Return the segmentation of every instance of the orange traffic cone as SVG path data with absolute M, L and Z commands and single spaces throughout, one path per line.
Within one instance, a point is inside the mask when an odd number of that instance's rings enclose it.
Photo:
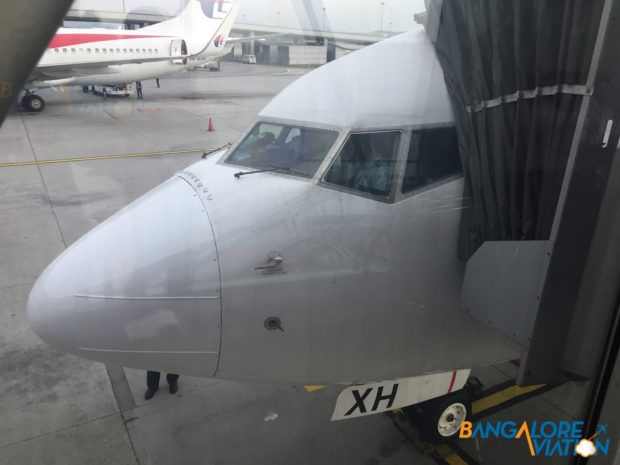
M 208 132 L 213 132 L 214 130 L 213 121 L 212 123 L 212 118 L 209 118 L 208 127 Z

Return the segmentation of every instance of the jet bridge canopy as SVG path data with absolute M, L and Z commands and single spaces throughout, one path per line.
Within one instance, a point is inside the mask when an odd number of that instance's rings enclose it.
M 431 31 L 455 113 L 467 186 L 472 202 L 462 230 L 461 255 L 466 259 L 486 240 L 549 240 L 571 146 L 584 96 L 591 95 L 592 85 L 588 80 L 604 0 L 538 1 L 500 2 L 492 0 L 466 2 L 445 0 L 430 3 L 431 16 L 441 14 L 436 31 Z
M 598 215 L 606 195 L 608 212 L 619 200 L 607 186 L 613 155 L 619 145 L 619 112 L 611 102 L 617 102 L 620 94 L 617 78 L 619 70 L 615 56 L 620 30 L 617 18 L 620 6 L 617 0 L 523 1 L 518 2 L 429 0 L 426 30 L 434 42 L 445 77 L 456 121 L 470 207 L 463 212 L 459 254 L 468 261 L 461 301 L 464 308 L 481 321 L 519 344 L 522 349 L 521 385 L 554 381 L 561 369 L 591 376 L 606 326 L 615 308 L 611 299 L 598 303 L 597 318 L 589 318 L 587 289 L 592 289 L 592 278 L 583 274 L 587 267 L 593 277 L 618 274 L 591 251 L 600 249 L 594 238 L 607 236 L 603 219 Z M 588 362 L 565 356 L 571 345 L 582 347 L 590 342 Z

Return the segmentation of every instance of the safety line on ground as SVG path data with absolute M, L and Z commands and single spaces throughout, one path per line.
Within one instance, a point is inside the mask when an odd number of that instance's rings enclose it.
M 397 428 L 421 454 L 430 456 L 437 465 L 480 465 L 469 456 L 451 448 L 446 444 L 435 445 L 423 439 L 417 428 L 406 418 L 400 409 L 392 412 L 385 412 Z
M 472 416 L 476 415 L 482 412 L 498 405 L 503 404 L 514 399 L 515 398 L 537 390 L 543 387 L 545 385 L 536 385 L 524 387 L 520 387 L 516 385 L 513 385 L 494 394 L 488 395 L 472 403 Z
M 456 441 L 452 441 L 450 445 L 459 456 L 464 458 L 464 459 L 467 463 L 472 465 L 474 464 L 479 465 L 479 462 L 467 452 L 462 448 L 460 446 Z
M 148 152 L 142 153 L 123 154 L 113 155 L 89 156 L 60 159 L 34 161 L 5 163 L 0 163 L 0 168 L 11 167 L 30 166 L 76 162 L 89 161 L 108 160 L 113 159 L 136 158 L 140 157 L 157 156 L 184 154 L 190 154 L 202 152 L 209 154 L 227 147 L 227 145 L 219 148 L 200 148 L 183 150 L 171 151 Z
M 307 392 L 312 393 L 323 389 L 327 387 L 327 385 L 305 385 L 304 388 Z
M 513 385 L 489 395 L 485 391 L 480 399 L 472 403 L 472 421 L 477 421 L 485 417 L 502 410 L 520 403 L 549 391 L 559 385 L 559 383 L 535 385 L 531 386 L 521 387 L 514 385 L 513 379 Z
M 452 444 L 443 444 L 438 446 L 432 451 L 430 455 L 437 463 L 441 463 L 440 460 L 449 465 L 480 465 L 476 461 L 471 459 L 471 457 L 465 457 L 460 454 L 458 450 L 452 447 Z
M 515 378 L 486 389 L 478 400 L 472 402 L 472 421 L 477 421 L 487 416 L 544 393 L 558 386 L 560 384 L 546 384 L 522 387 L 517 386 Z M 407 419 L 401 409 L 386 413 L 394 424 L 419 452 L 430 457 L 439 465 L 479 465 L 476 459 L 471 456 L 454 441 L 436 445 L 429 442 L 422 438 L 421 434 L 411 421 Z

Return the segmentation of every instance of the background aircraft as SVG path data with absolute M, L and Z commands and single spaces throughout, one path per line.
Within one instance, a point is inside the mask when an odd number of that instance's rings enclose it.
M 204 66 L 229 52 L 233 42 L 247 39 L 229 39 L 228 37 L 239 9 L 229 1 L 206 2 L 206 16 L 200 1 L 190 0 L 187 5 L 177 17 L 164 22 L 136 30 L 74 29 L 59 29 L 25 85 L 25 94 L 20 102 L 27 111 L 40 112 L 46 107 L 44 99 L 36 94 L 36 90 L 56 86 L 87 85 L 102 85 L 111 86 L 156 78 L 198 66 Z

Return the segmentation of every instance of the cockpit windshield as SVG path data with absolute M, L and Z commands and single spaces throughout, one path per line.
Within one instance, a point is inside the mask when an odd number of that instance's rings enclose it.
M 324 130 L 300 126 L 284 125 L 262 122 L 258 122 L 244 139 L 227 159 L 226 163 L 268 170 L 272 169 L 285 171 L 289 174 L 311 178 L 316 172 L 338 136 L 338 131 Z

